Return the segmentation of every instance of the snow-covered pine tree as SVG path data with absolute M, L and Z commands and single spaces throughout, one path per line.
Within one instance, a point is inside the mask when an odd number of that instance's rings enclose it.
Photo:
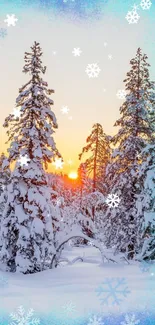
M 0 157 L 0 230 L 1 228 L 1 222 L 4 209 L 7 198 L 7 185 L 8 185 L 10 180 L 11 172 L 9 168 L 8 163 L 6 156 L 5 156 L 3 152 Z M 1 237 L 0 239 L 0 248 L 1 246 Z
M 35 42 L 30 51 L 25 53 L 25 65 L 22 72 L 31 76 L 29 81 L 19 89 L 19 95 L 16 100 L 16 110 L 20 109 L 17 114 L 10 114 L 5 120 L 4 127 L 9 127 L 8 134 L 10 143 L 9 154 L 8 158 L 10 163 L 16 161 L 15 169 L 12 174 L 12 181 L 8 188 L 8 198 L 5 207 L 1 228 L 2 245 L 0 259 L 6 266 L 7 270 L 12 272 L 33 273 L 43 270 L 46 257 L 51 258 L 55 252 L 53 244 L 53 232 L 50 214 L 51 204 L 50 200 L 51 196 L 46 174 L 44 170 L 43 166 L 47 167 L 47 163 L 54 159 L 61 156 L 57 149 L 52 135 L 58 127 L 55 115 L 51 110 L 51 106 L 53 102 L 47 95 L 51 95 L 54 91 L 47 88 L 48 84 L 41 77 L 41 73 L 45 73 L 46 69 L 41 62 L 42 52 L 39 43 Z
M 129 258 L 133 258 L 136 252 L 138 251 L 141 244 L 142 225 L 144 220 L 144 211 L 136 206 L 136 203 L 141 192 L 141 186 L 143 186 L 139 180 L 137 172 L 142 161 L 138 156 L 145 147 L 152 136 L 152 132 L 150 127 L 149 110 L 153 103 L 152 98 L 153 84 L 150 82 L 147 58 L 145 54 L 143 55 L 140 48 L 138 48 L 135 58 L 130 61 L 131 69 L 127 74 L 127 78 L 124 80 L 125 84 L 125 88 L 127 92 L 126 99 L 120 109 L 121 117 L 120 119 L 116 121 L 115 125 L 120 127 L 116 136 L 114 136 L 112 141 L 113 145 L 118 147 L 114 151 L 112 157 L 112 163 L 107 170 L 107 183 L 109 183 L 109 190 L 110 194 L 117 194 L 121 201 L 118 207 L 114 208 L 108 208 L 105 218 L 105 241 L 107 246 L 115 246 L 116 251 L 125 251 Z
M 142 154 L 144 158 L 146 155 L 146 159 L 141 166 L 139 173 L 139 175 L 144 182 L 144 185 L 143 190 L 141 193 L 141 199 L 140 203 L 144 208 L 144 241 L 141 253 L 140 252 L 141 259 L 148 260 L 155 260 L 155 142 L 154 144 L 152 143 L 153 144 L 148 144 L 146 148 L 144 149 L 142 153 Z

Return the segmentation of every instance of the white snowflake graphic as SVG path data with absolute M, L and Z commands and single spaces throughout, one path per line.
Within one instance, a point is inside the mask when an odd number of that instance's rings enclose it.
M 112 305 L 117 304 L 115 305 L 119 305 L 122 300 L 123 299 L 119 296 L 126 297 L 130 292 L 127 286 L 126 287 L 126 282 L 125 278 L 106 278 L 104 282 L 102 282 L 102 285 L 95 290 L 97 292 L 97 296 L 103 296 L 100 300 L 102 305 L 104 304 L 108 305 L 111 299 L 111 301 Z
M 65 309 L 64 310 L 65 315 L 68 316 L 72 316 L 70 315 L 74 314 L 75 310 L 75 305 L 71 302 L 69 302 L 61 308 Z
M 14 108 L 13 113 L 13 114 L 15 118 L 19 118 L 21 116 L 21 112 L 20 109 Z
M 133 10 L 128 12 L 125 18 L 126 18 L 129 24 L 134 24 L 138 22 L 140 17 L 135 9 L 133 9 Z
M 80 56 L 82 52 L 80 49 L 81 48 L 74 48 L 74 50 L 72 52 L 75 57 L 78 56 Z
M 13 26 L 15 26 L 17 21 L 19 20 L 14 16 L 16 15 L 13 14 L 11 15 L 6 15 L 7 17 L 8 18 L 3 21 L 6 22 L 8 26 L 8 27 L 12 25 Z
M 103 321 L 102 323 L 102 318 L 101 317 L 97 317 L 95 314 L 93 317 L 89 319 L 89 323 L 86 325 L 104 325 Z
M 107 204 L 110 208 L 117 207 L 118 207 L 120 200 L 120 199 L 117 194 L 109 194 L 105 202 L 107 203 Z
M 68 114 L 69 110 L 70 109 L 66 106 L 63 106 L 61 110 L 63 114 Z
M 108 57 L 109 61 L 110 60 L 113 58 L 111 54 L 109 54 Z
M 40 324 L 40 320 L 37 318 L 33 318 L 34 310 L 32 308 L 28 310 L 27 315 L 26 313 L 23 307 L 24 306 L 19 306 L 17 310 L 17 313 L 12 313 L 11 312 L 10 317 L 14 322 L 10 323 L 10 325 L 17 325 L 15 324 L 22 325 L 38 325 Z
M 104 42 L 104 46 L 106 47 L 107 46 L 107 42 Z
M 70 159 L 68 160 L 67 161 L 68 165 L 72 165 L 73 163 L 74 162 Z
M 140 6 L 141 6 L 143 10 L 149 10 L 152 4 L 153 3 L 149 0 L 141 0 Z
M 69 116 L 68 119 L 71 120 L 73 119 L 72 116 Z
M 20 157 L 19 162 L 21 166 L 27 165 L 26 166 L 29 164 L 27 163 L 31 161 L 30 160 L 27 155 L 24 156 L 20 155 Z
M 91 239 L 88 243 L 89 246 L 94 246 L 94 244 L 92 240 Z
M 55 55 L 58 53 L 55 51 L 52 52 L 54 56 Z
M 124 90 L 118 90 L 117 94 L 115 95 L 120 99 L 125 99 L 126 95 L 126 91 Z
M 7 286 L 8 284 L 8 279 L 4 276 L 0 274 L 0 288 L 3 288 Z
M 86 69 L 85 71 L 89 77 L 90 78 L 94 78 L 98 77 L 99 74 L 101 70 L 97 64 L 95 63 L 91 63 L 93 64 L 88 64 Z
M 125 317 L 125 321 L 121 322 L 121 325 L 136 325 L 140 323 L 140 321 L 138 320 L 136 320 L 135 315 L 136 314 L 128 315 L 126 313 Z
M 61 170 L 63 167 L 64 161 L 63 163 L 62 159 L 56 159 L 55 162 L 52 163 L 55 165 L 56 169 L 60 168 Z
M 1 38 L 5 38 L 7 35 L 7 29 L 5 28 L 0 28 L 0 36 Z

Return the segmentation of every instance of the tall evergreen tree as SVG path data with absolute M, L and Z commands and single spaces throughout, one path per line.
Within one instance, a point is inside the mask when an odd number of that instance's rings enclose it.
M 16 160 L 15 168 L 12 174 L 12 181 L 8 188 L 8 197 L 3 216 L 1 229 L 2 245 L 0 256 L 0 260 L 5 264 L 7 269 L 12 272 L 16 271 L 26 273 L 33 273 L 44 269 L 44 262 L 48 255 L 49 259 L 55 252 L 53 244 L 53 234 L 52 223 L 50 217 L 51 210 L 50 191 L 46 174 L 43 167 L 47 168 L 47 164 L 56 157 L 62 157 L 57 149 L 52 135 L 58 127 L 55 115 L 51 110 L 51 106 L 53 102 L 47 95 L 51 95 L 54 91 L 47 88 L 48 84 L 41 77 L 41 73 L 45 73 L 47 67 L 43 67 L 41 59 L 42 53 L 39 43 L 35 42 L 30 51 L 25 53 L 25 65 L 22 72 L 31 76 L 30 80 L 23 86 L 19 90 L 19 95 L 16 100 L 16 111 L 20 107 L 18 114 L 10 114 L 5 120 L 4 127 L 9 127 L 8 133 L 10 144 L 8 161 L 11 163 Z
M 104 179 L 105 170 L 109 160 L 111 151 L 109 143 L 109 138 L 103 131 L 103 130 L 102 126 L 98 123 L 97 123 L 93 125 L 93 128 L 92 133 L 88 137 L 86 141 L 88 144 L 82 149 L 82 153 L 79 156 L 80 161 L 84 153 L 90 152 L 91 156 L 90 157 L 86 159 L 85 164 L 87 172 L 87 174 L 92 176 L 93 178 L 93 192 L 94 192 L 101 189 L 100 186 L 101 178 Z M 93 220 L 94 218 L 94 208 L 93 206 Z
M 111 149 L 110 151 L 109 138 L 103 131 L 103 130 L 102 126 L 98 123 L 97 123 L 93 125 L 93 129 L 91 134 L 90 135 L 86 140 L 88 144 L 82 149 L 82 153 L 79 156 L 80 161 L 84 153 L 91 152 L 92 154 L 85 162 L 87 173 L 89 175 L 91 174 L 93 177 L 93 190 L 94 192 L 97 188 L 99 179 L 102 173 L 102 177 L 103 175 L 103 168 L 106 168 L 110 155 Z
M 153 104 L 152 97 L 153 85 L 149 78 L 149 72 L 148 67 L 150 66 L 147 62 L 147 56 L 142 54 L 141 49 L 138 48 L 135 58 L 130 61 L 131 69 L 127 74 L 127 78 L 124 80 L 125 84 L 125 88 L 127 92 L 126 99 L 120 109 L 121 117 L 120 119 L 116 121 L 115 125 L 120 127 L 117 135 L 113 137 L 112 141 L 113 145 L 117 147 L 114 151 L 112 157 L 113 161 L 107 170 L 107 182 L 109 182 L 109 190 L 111 193 L 118 194 L 121 200 L 119 206 L 112 211 L 112 210 L 108 208 L 106 218 L 107 222 L 105 226 L 106 238 L 106 245 L 115 245 L 117 251 L 126 251 L 128 258 L 133 258 L 134 254 L 139 248 L 141 241 L 142 226 L 144 219 L 144 213 L 143 209 L 138 209 L 136 203 L 141 192 L 141 188 L 142 184 L 138 178 L 137 171 L 139 169 L 141 162 L 139 155 L 152 136 L 152 131 L 150 127 L 149 110 Z

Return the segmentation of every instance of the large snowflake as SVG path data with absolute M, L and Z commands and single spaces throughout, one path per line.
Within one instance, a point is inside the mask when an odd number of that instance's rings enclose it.
M 86 325 L 104 325 L 103 321 L 102 323 L 102 318 L 101 317 L 97 317 L 95 314 L 93 317 L 89 319 L 89 323 Z
M 15 324 L 22 325 L 38 325 L 40 324 L 40 320 L 37 318 L 35 318 L 33 317 L 34 311 L 32 308 L 28 310 L 27 315 L 26 313 L 23 307 L 24 306 L 19 306 L 17 310 L 17 313 L 12 313 L 11 312 L 10 317 L 14 322 L 10 323 L 10 325 L 17 325 Z
M 140 322 L 138 319 L 137 321 L 134 314 L 130 315 L 127 315 L 126 313 L 125 317 L 125 321 L 121 322 L 121 325 L 136 325 L 140 323 Z
M 104 282 L 101 283 L 103 284 L 96 289 L 97 295 L 98 296 L 104 296 L 100 298 L 101 304 L 105 304 L 108 305 L 111 301 L 112 305 L 116 304 L 119 305 L 122 300 L 121 296 L 124 297 L 126 297 L 130 292 L 128 289 L 127 285 L 126 287 L 126 282 L 125 278 L 106 278 Z
M 133 9 L 133 10 L 128 12 L 125 18 L 126 18 L 129 24 L 133 24 L 137 23 L 140 17 L 137 12 L 137 11 Z
M 5 38 L 7 35 L 7 29 L 5 28 L 0 28 L 0 36 L 1 38 Z
M 119 199 L 118 195 L 114 194 L 109 194 L 105 202 L 107 203 L 107 204 L 110 208 L 117 207 L 118 207 L 120 201 L 120 197 Z
M 147 10 L 150 9 L 150 8 L 152 4 L 153 3 L 149 0 L 142 0 L 140 4 L 140 6 L 141 6 L 143 10 Z
M 98 77 L 98 76 L 100 72 L 101 71 L 99 67 L 96 63 L 91 63 L 93 64 L 88 64 L 86 69 L 85 71 L 89 77 L 90 78 L 94 78 Z

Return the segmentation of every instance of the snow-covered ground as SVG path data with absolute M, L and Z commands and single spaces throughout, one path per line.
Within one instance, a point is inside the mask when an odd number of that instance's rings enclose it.
M 32 308 L 34 309 L 34 317 L 41 318 L 41 324 L 75 324 L 81 320 L 85 320 L 85 324 L 100 325 L 99 320 L 95 322 L 95 318 L 100 317 L 109 325 L 113 323 L 118 324 L 125 319 L 125 315 L 128 315 L 130 322 L 126 320 L 126 324 L 131 325 L 135 325 L 133 313 L 140 320 L 140 324 L 144 324 L 144 320 L 149 323 L 152 313 L 155 312 L 155 276 L 152 271 L 142 272 L 138 264 L 127 265 L 122 263 L 118 265 L 109 263 L 102 264 L 100 253 L 96 248 L 90 247 L 79 247 L 64 251 L 63 256 L 68 258 L 71 261 L 78 256 L 84 257 L 84 261 L 78 261 L 71 265 L 63 265 L 56 269 L 45 271 L 35 274 L 29 275 L 5 273 L 0 270 L 0 307 L 1 313 L 0 324 L 11 324 L 11 319 L 8 314 L 17 312 L 18 307 L 22 305 L 26 312 Z M 17 324 L 28 325 L 25 323 L 20 323 L 15 319 L 13 324 Z M 3 316 L 8 316 L 7 320 L 3 319 Z M 103 290 L 98 292 L 99 287 Z M 101 304 L 101 299 L 103 299 L 103 304 Z M 147 309 L 144 308 L 147 304 Z

